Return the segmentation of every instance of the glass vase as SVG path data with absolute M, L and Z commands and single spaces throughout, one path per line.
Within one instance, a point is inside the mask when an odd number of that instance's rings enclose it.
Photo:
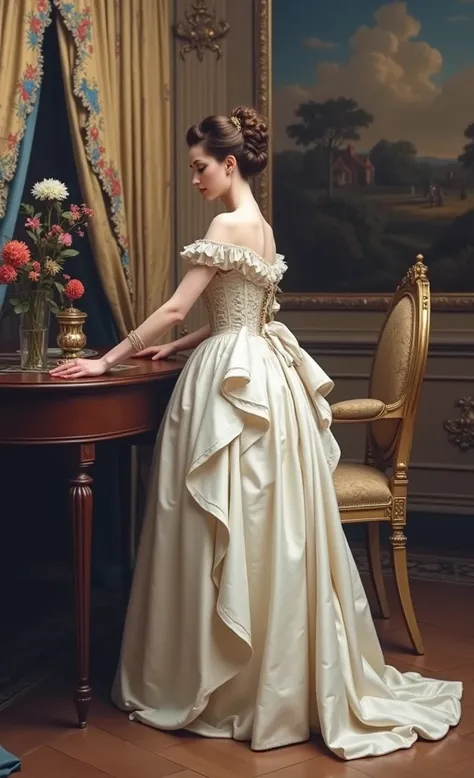
M 51 294 L 47 291 L 30 291 L 22 294 L 21 299 L 24 303 L 28 302 L 29 306 L 27 310 L 20 313 L 20 326 L 19 330 L 20 340 L 20 354 L 21 368 L 26 371 L 41 371 L 47 369 L 47 361 L 48 339 L 50 319 L 50 311 L 49 298 Z

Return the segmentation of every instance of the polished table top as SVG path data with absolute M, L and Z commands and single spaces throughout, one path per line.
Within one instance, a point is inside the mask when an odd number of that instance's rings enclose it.
M 153 381 L 179 374 L 185 361 L 181 359 L 173 359 L 153 361 L 149 359 L 130 359 L 102 376 L 96 377 L 71 380 L 60 379 L 51 377 L 48 372 L 18 372 L 18 355 L 5 352 L 0 354 L 0 390 L 13 387 L 21 389 L 33 387 L 64 387 L 104 386 L 126 384 L 133 382 Z M 1 372 L 8 365 L 16 369 L 11 372 Z
M 10 364 L 13 368 L 16 355 L 0 354 L 0 444 L 29 443 L 76 443 L 128 437 L 156 430 L 175 383 L 184 365 L 184 359 L 153 361 L 149 359 L 130 359 L 110 372 L 98 377 L 70 380 L 54 378 L 47 373 L 5 371 L 5 365 Z

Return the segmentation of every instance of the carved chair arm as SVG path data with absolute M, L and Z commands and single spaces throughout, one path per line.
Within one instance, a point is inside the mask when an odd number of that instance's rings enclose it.
M 384 417 L 387 413 L 387 406 L 380 400 L 369 398 L 361 398 L 342 401 L 331 405 L 332 416 L 335 423 L 368 423 Z

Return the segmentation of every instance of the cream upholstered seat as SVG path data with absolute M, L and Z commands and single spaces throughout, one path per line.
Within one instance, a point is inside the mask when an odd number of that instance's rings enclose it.
M 413 645 L 417 653 L 422 654 L 424 649 L 412 602 L 408 577 L 405 534 L 409 460 L 419 399 L 427 358 L 430 322 L 430 293 L 426 267 L 420 255 L 403 280 L 392 301 L 381 332 L 372 365 L 368 398 L 344 401 L 332 405 L 334 423 L 367 423 L 366 455 L 364 464 L 340 463 L 334 474 L 335 485 L 342 523 L 368 522 L 369 565 L 381 613 L 386 618 L 390 617 L 382 571 L 380 547 L 379 522 L 390 522 L 392 530 L 390 538 L 396 586 L 405 621 Z
M 368 508 L 373 509 L 378 507 L 382 509 L 391 506 L 392 498 L 389 479 L 384 473 L 370 466 L 350 463 L 341 463 L 336 470 L 334 477 L 339 507 L 352 507 L 360 509 Z

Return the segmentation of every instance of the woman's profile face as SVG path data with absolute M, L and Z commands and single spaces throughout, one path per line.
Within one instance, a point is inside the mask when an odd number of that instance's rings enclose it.
M 220 162 L 206 152 L 201 143 L 190 148 L 189 152 L 190 166 L 193 172 L 192 182 L 203 198 L 209 201 L 215 200 L 225 194 L 230 186 L 230 177 L 227 172 L 228 168 L 226 161 Z

